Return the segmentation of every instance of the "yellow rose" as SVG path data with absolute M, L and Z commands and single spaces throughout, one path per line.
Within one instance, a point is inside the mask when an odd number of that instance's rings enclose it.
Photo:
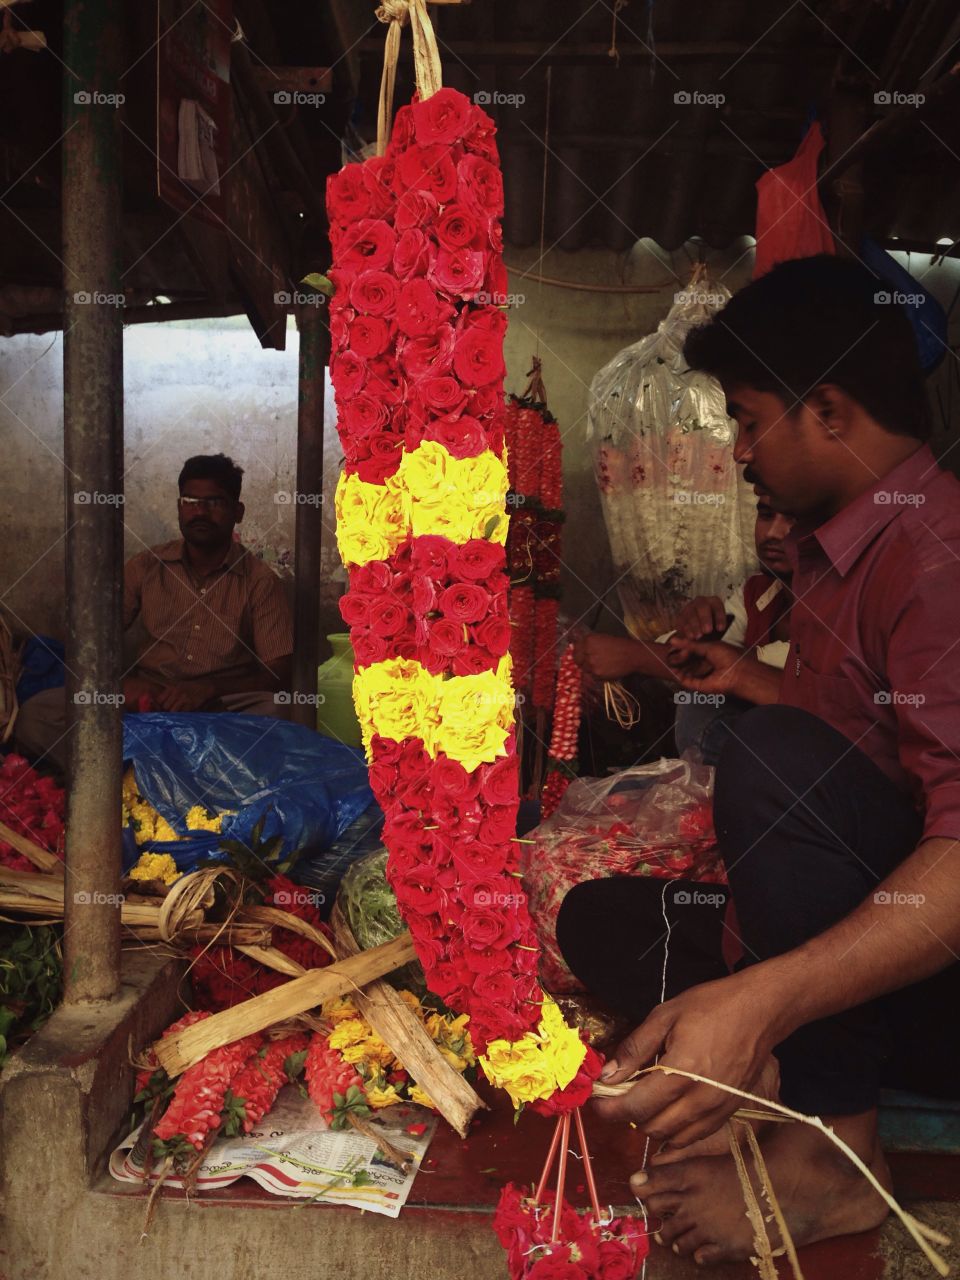
M 359 1011 L 349 997 L 341 996 L 325 1002 L 322 1007 L 322 1016 L 326 1021 L 336 1024 L 348 1019 L 354 1019 L 359 1018 Z
M 346 1048 L 361 1044 L 369 1034 L 369 1027 L 358 1017 L 346 1019 L 340 1022 L 330 1036 L 328 1040 L 330 1047 L 343 1052 Z M 356 1058 L 348 1060 L 356 1061 Z
M 413 1102 L 436 1111 L 436 1106 L 432 1099 L 421 1089 L 419 1085 L 412 1085 L 409 1090 L 409 1098 Z

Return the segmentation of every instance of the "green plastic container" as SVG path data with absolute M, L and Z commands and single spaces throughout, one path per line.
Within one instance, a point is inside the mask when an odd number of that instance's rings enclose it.
M 352 687 L 354 672 L 354 659 L 349 633 L 334 633 L 327 637 L 333 651 L 332 656 L 317 669 L 317 692 L 324 699 L 317 707 L 317 728 L 320 733 L 354 747 L 360 747 L 362 743 L 360 727 L 353 704 Z

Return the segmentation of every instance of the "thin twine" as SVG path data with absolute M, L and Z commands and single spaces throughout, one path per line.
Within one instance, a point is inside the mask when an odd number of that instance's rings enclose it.
M 552 80 L 552 65 L 548 62 L 546 70 L 546 93 L 543 152 L 542 188 L 540 222 L 539 264 L 542 269 L 544 255 L 548 160 L 549 156 L 549 136 Z M 538 279 L 538 321 L 536 335 L 536 356 L 539 357 L 541 337 L 543 275 Z
M 668 880 L 664 880 L 661 898 L 661 913 L 666 926 L 661 981 L 660 1004 L 664 1003 L 666 999 L 667 967 L 672 930 L 672 926 L 666 911 L 666 892 L 672 882 Z M 646 1170 L 650 1145 L 650 1138 L 647 1134 L 642 1159 L 641 1170 Z M 649 1225 L 647 1211 L 642 1201 L 638 1200 L 645 1229 L 649 1236 Z M 644 1256 L 639 1280 L 646 1280 L 647 1255 Z M 655 1058 L 654 1065 L 658 1065 L 660 1056 L 658 1052 Z

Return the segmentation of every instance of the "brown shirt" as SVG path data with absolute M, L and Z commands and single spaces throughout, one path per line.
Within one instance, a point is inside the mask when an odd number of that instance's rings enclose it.
M 182 538 L 138 553 L 126 563 L 124 574 L 124 628 L 138 617 L 147 633 L 138 657 L 138 670 L 145 676 L 172 682 L 207 676 L 235 676 L 253 673 L 293 651 L 292 618 L 280 580 L 270 567 L 234 541 L 220 568 L 202 580 L 194 580 L 184 559 Z
M 830 520 L 809 531 L 797 524 L 786 542 L 795 565 L 790 632 L 791 646 L 781 687 L 781 702 L 807 709 L 835 727 L 871 758 L 900 790 L 910 795 L 925 820 L 924 837 L 960 837 L 960 481 L 940 468 L 925 445 Z

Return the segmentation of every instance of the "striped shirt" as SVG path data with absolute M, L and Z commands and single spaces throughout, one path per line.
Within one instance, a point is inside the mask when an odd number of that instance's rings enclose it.
M 124 629 L 138 617 L 146 633 L 136 662 L 139 673 L 167 684 L 212 675 L 233 677 L 250 675 L 293 651 L 292 615 L 280 580 L 270 567 L 234 541 L 220 567 L 202 580 L 194 578 L 185 560 L 182 538 L 138 553 L 126 563 L 124 574 Z

